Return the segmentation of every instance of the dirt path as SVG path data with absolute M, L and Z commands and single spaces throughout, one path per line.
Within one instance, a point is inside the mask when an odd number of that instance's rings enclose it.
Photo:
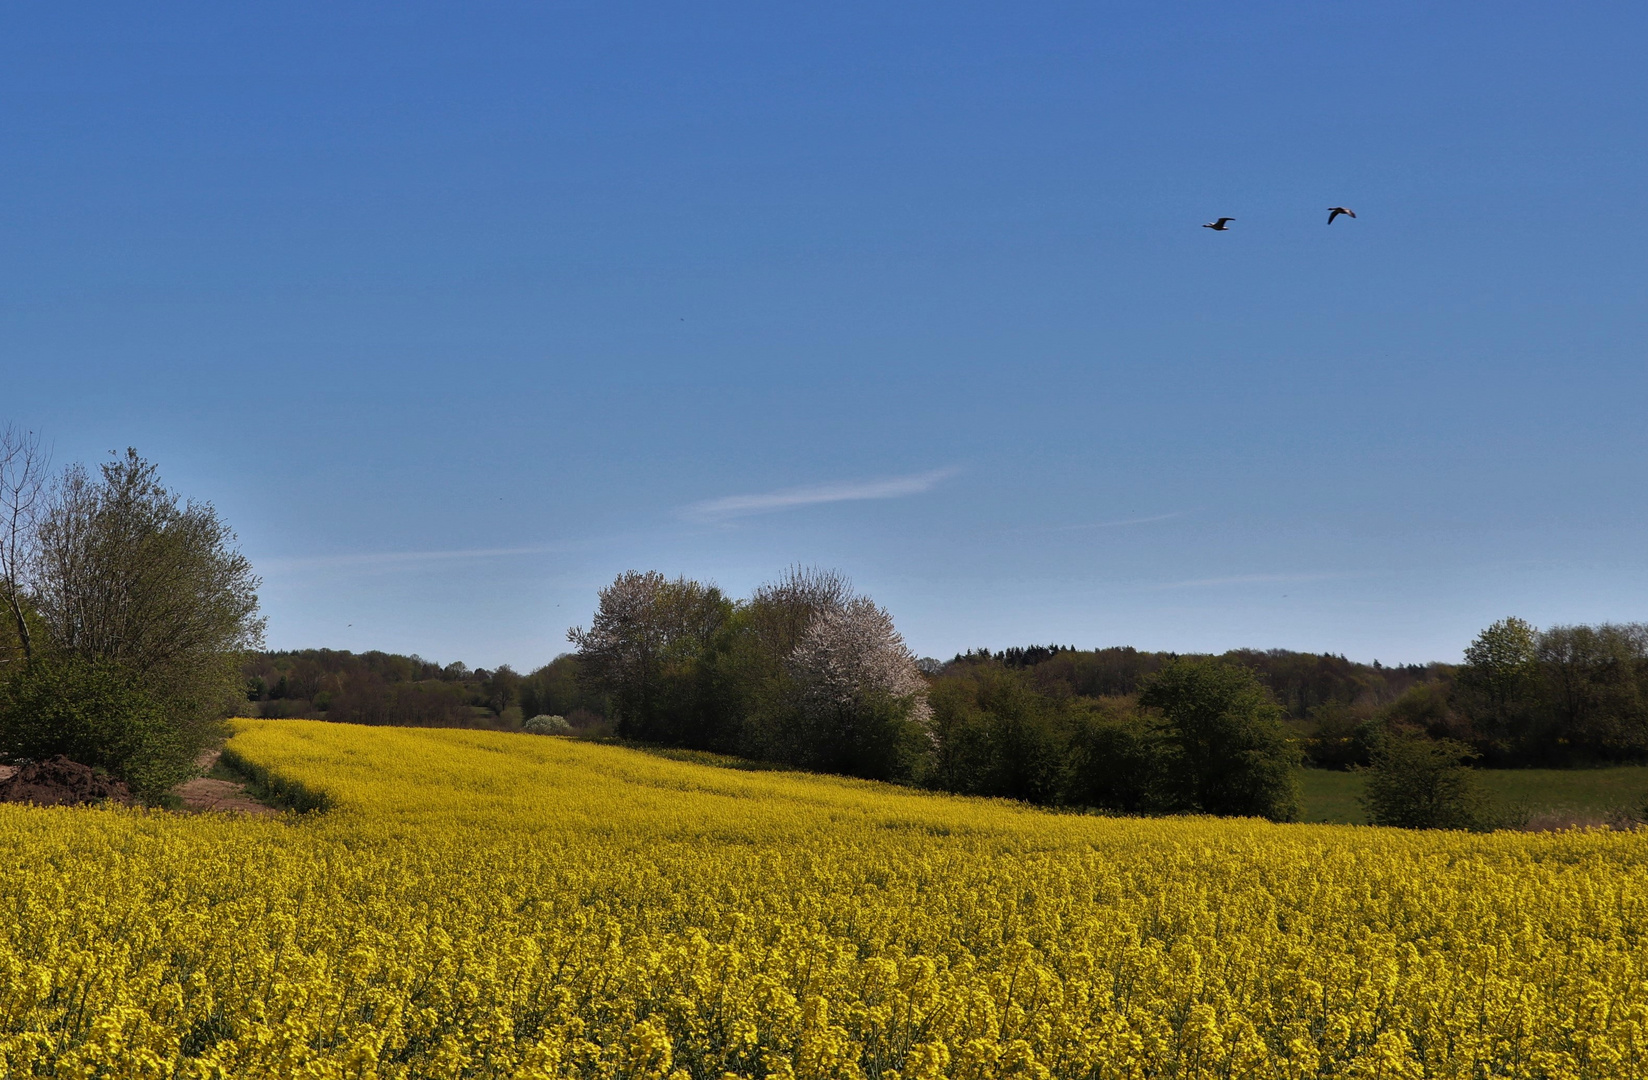
M 173 789 L 172 793 L 181 799 L 186 809 L 193 811 L 222 811 L 255 815 L 275 815 L 279 813 L 277 809 L 252 799 L 247 793 L 244 784 L 229 780 L 209 777 L 198 777 L 184 782 Z M 202 771 L 209 771 L 218 761 L 221 751 L 206 751 L 195 762 Z

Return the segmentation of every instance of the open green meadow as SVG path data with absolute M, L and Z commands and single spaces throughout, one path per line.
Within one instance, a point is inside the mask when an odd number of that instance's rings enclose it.
M 1587 769 L 1514 769 L 1478 770 L 1478 775 L 1501 813 L 1525 811 L 1536 824 L 1570 818 L 1579 823 L 1601 823 L 1618 811 L 1640 811 L 1648 797 L 1648 765 Z M 1365 779 L 1358 773 L 1306 768 L 1300 775 L 1304 822 L 1366 824 L 1366 817 L 1359 800 Z

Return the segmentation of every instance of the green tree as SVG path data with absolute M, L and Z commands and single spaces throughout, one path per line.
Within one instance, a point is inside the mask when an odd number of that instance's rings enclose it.
M 1637 624 L 1554 626 L 1538 633 L 1535 646 L 1541 686 L 1537 705 L 1545 715 L 1541 718 L 1549 739 L 1558 745 L 1553 749 L 1588 758 L 1639 758 L 1648 752 L 1648 635 L 1648 626 Z
M 244 706 L 245 687 L 240 670 L 245 653 L 261 644 L 263 621 L 258 615 L 257 578 L 234 544 L 235 537 L 209 504 L 185 503 L 159 481 L 156 467 L 132 451 L 103 466 L 95 478 L 79 465 L 66 470 L 35 517 L 31 559 L 23 586 L 40 623 L 33 653 L 79 663 L 73 670 L 98 671 L 98 679 L 124 677 L 160 709 L 173 729 L 165 745 L 185 763 L 222 733 L 221 719 L 228 710 Z M 54 676 L 41 685 L 69 685 Z
M 710 672 L 706 660 L 733 614 L 734 604 L 715 587 L 681 578 L 672 581 L 657 572 L 630 572 L 624 573 L 599 594 L 598 606 L 590 628 L 576 627 L 567 636 L 578 649 L 579 675 L 592 690 L 608 697 L 621 736 L 647 741 L 709 749 L 707 727 L 716 719 L 704 695 Z
M 481 685 L 481 695 L 484 705 L 496 716 L 501 716 L 509 706 L 516 703 L 520 693 L 522 677 L 506 663 L 490 673 Z
M 1362 800 L 1372 824 L 1417 829 L 1454 829 L 1481 830 L 1489 827 L 1488 801 L 1473 771 L 1462 764 L 1475 756 L 1468 746 L 1451 740 L 1435 740 L 1411 734 L 1386 737 L 1374 752 Z
M 1315 767 L 1341 770 L 1367 764 L 1373 738 L 1383 725 L 1373 718 L 1371 707 L 1349 706 L 1331 699 L 1308 710 L 1311 732 L 1305 747 L 1310 764 Z
M 518 692 L 523 715 L 528 717 L 544 714 L 571 717 L 579 711 L 586 717 L 604 715 L 605 704 L 601 695 L 588 686 L 587 681 L 579 679 L 579 660 L 575 654 L 565 653 L 523 678 Z
M 718 706 L 730 716 L 723 730 L 728 751 L 760 759 L 800 764 L 818 757 L 800 702 L 801 692 L 789 662 L 812 624 L 826 614 L 840 611 L 854 596 L 850 582 L 839 571 L 792 565 L 777 580 L 760 585 L 749 600 L 738 605 L 715 657 L 715 683 Z
M 1261 816 L 1277 821 L 1292 821 L 1298 817 L 1298 792 L 1293 772 L 1301 757 L 1291 743 L 1279 707 L 1251 670 L 1210 659 L 1179 659 L 1167 665 L 1148 681 L 1139 699 L 1140 706 L 1160 711 L 1170 752 L 1166 766 L 1168 784 L 1179 809 L 1229 816 Z
M 1465 662 L 1456 675 L 1459 697 L 1478 735 L 1498 754 L 1524 753 L 1535 739 L 1534 725 L 1539 676 L 1535 629 L 1527 622 L 1514 617 L 1499 620 L 1481 632 L 1464 653 Z
M 773 665 L 780 666 L 789 658 L 817 619 L 828 613 L 842 611 L 855 597 L 853 587 L 845 575 L 835 570 L 793 564 L 775 581 L 763 584 L 755 591 L 747 605 L 749 627 Z
M 1415 683 L 1381 711 L 1384 726 L 1419 730 L 1437 738 L 1469 733 L 1468 721 L 1454 712 L 1450 685 L 1440 681 Z
M 1071 733 L 1064 802 L 1124 813 L 1150 813 L 1171 806 L 1166 765 L 1171 758 L 1163 729 L 1148 718 L 1131 713 L 1093 708 L 1078 717 Z
M 979 671 L 937 679 L 928 692 L 934 748 L 923 780 L 931 788 L 961 794 L 980 794 L 988 787 L 991 762 L 988 723 L 979 701 L 979 683 L 988 673 Z
M 978 668 L 941 680 L 929 694 L 933 751 L 926 782 L 931 786 L 958 793 L 1017 799 L 1040 804 L 1053 804 L 1061 798 L 1068 738 L 1063 703 L 1036 691 L 1022 672 L 992 666 Z

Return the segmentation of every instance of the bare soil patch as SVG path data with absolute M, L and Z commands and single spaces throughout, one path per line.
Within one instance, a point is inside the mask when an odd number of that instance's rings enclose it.
M 219 811 L 257 815 L 277 815 L 280 810 L 250 797 L 244 783 L 225 775 L 226 770 L 216 769 L 221 751 L 202 752 L 196 763 L 204 772 L 215 772 L 219 775 L 198 777 L 184 782 L 172 790 L 172 794 L 181 800 L 186 810 L 193 811 Z
M 244 785 L 231 781 L 202 777 L 186 781 L 173 789 L 173 793 L 183 802 L 186 809 L 193 811 L 224 811 L 257 815 L 271 815 L 279 813 L 275 808 L 256 801 L 247 794 Z
M 18 802 L 39 805 L 84 805 L 111 801 L 130 804 L 131 797 L 126 783 L 96 774 L 92 768 L 58 755 L 46 761 L 28 764 L 18 768 L 8 768 L 8 774 L 0 783 L 0 802 Z

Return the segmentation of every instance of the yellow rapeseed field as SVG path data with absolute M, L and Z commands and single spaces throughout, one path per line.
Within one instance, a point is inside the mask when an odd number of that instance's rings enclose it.
M 230 749 L 247 762 L 330 798 L 330 810 L 282 820 L 0 806 L 0 1073 L 7 1077 L 992 1077 L 1648 1077 L 1648 836 L 1591 832 L 1555 836 L 1414 834 L 1367 828 L 1060 816 L 837 779 L 711 768 L 556 738 L 478 732 L 380 729 L 294 721 L 240 721 Z

